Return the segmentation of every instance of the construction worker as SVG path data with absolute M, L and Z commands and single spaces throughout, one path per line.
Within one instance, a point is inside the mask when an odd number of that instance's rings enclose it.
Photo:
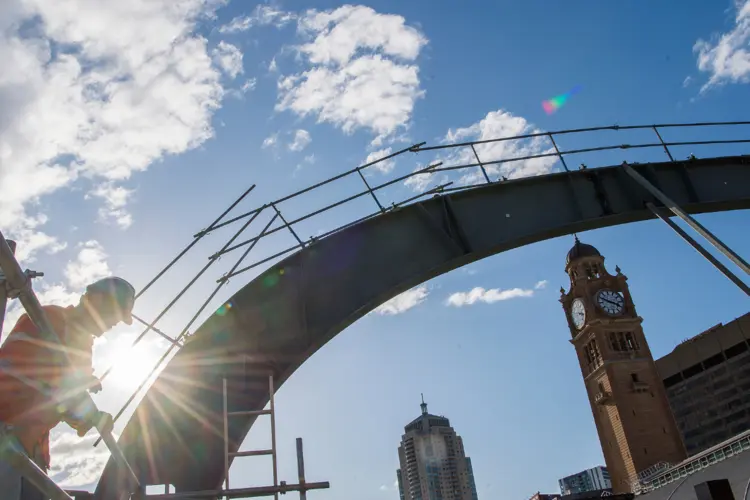
M 72 412 L 62 408 L 74 406 L 71 402 L 87 390 L 94 393 L 101 391 L 101 383 L 93 376 L 92 359 L 93 341 L 119 323 L 132 324 L 132 310 L 135 298 L 134 287 L 122 278 L 110 277 L 99 280 L 88 286 L 78 305 L 65 308 L 57 306 L 43 306 L 44 311 L 60 342 L 55 342 L 44 338 L 28 316 L 23 314 L 0 349 L 0 424 L 13 432 L 30 457 L 46 472 L 50 467 L 49 444 L 49 431 L 62 421 L 74 428 L 81 437 L 99 422 L 106 421 L 111 425 L 111 416 L 102 412 L 93 412 L 82 409 Z M 0 496 L 4 499 L 34 500 L 42 498 L 40 493 L 6 463 L 0 460 Z M 42 391 L 33 384 L 39 384 L 47 390 Z

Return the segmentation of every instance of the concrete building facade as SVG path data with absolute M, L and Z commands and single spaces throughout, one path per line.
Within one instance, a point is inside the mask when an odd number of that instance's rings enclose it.
M 750 429 L 750 312 L 725 325 L 720 324 L 678 345 L 672 352 L 657 360 L 656 365 L 665 386 L 671 407 L 689 454 L 694 455 Z
M 658 463 L 679 463 L 688 457 L 670 407 L 666 392 L 649 347 L 625 277 L 617 266 L 614 275 L 610 274 L 604 264 L 604 258 L 595 247 L 581 243 L 576 237 L 574 246 L 568 253 L 565 269 L 570 278 L 570 290 L 561 289 L 561 301 L 571 332 L 571 341 L 576 351 L 614 493 L 629 493 L 638 482 L 638 475 Z
M 560 489 L 561 495 L 569 495 L 579 493 L 602 490 L 608 490 L 612 488 L 609 473 L 606 467 L 601 466 L 597 466 L 563 478 L 558 481 Z
M 477 492 L 470 458 L 466 456 L 462 439 L 451 426 L 447 418 L 428 413 L 424 399 L 421 405 L 422 414 L 405 427 L 401 442 L 398 450 L 400 467 L 397 471 L 397 478 L 401 500 L 478 500 Z

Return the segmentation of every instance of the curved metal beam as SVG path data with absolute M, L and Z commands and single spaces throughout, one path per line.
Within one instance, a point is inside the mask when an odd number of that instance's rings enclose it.
M 493 183 L 416 203 L 345 229 L 313 244 L 282 261 L 246 285 L 228 301 L 231 307 L 210 317 L 162 372 L 125 428 L 119 443 L 144 484 L 173 484 L 179 492 L 217 488 L 223 476 L 222 405 L 222 377 L 229 378 L 229 411 L 260 410 L 268 403 L 267 373 L 275 374 L 277 389 L 304 361 L 346 327 L 388 299 L 424 281 L 490 255 L 562 235 L 654 218 L 645 203 L 659 203 L 621 169 L 614 166 Z M 750 208 L 750 157 L 742 156 L 669 163 L 633 165 L 635 169 L 691 214 Z M 116 463 L 108 462 L 96 491 L 96 499 L 113 500 L 120 488 Z M 232 452 L 240 446 L 256 417 L 232 420 L 229 431 Z

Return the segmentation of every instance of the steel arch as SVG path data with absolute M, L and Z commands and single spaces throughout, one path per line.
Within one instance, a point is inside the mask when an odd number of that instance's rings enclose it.
M 218 487 L 223 475 L 222 410 L 221 388 L 224 375 L 230 379 L 230 411 L 262 409 L 268 401 L 266 374 L 273 371 L 280 386 L 305 360 L 346 327 L 388 299 L 424 281 L 490 255 L 562 235 L 655 218 L 643 204 L 658 203 L 617 165 L 499 182 L 428 199 L 357 224 L 310 245 L 278 263 L 246 285 L 228 301 L 233 307 L 208 319 L 159 376 L 125 428 L 119 442 L 144 484 L 173 484 L 180 492 Z M 636 170 L 692 214 L 750 208 L 750 155 L 686 161 L 632 165 Z M 116 465 L 110 460 L 103 473 L 94 498 L 105 500 L 115 499 L 120 488 Z M 230 427 L 230 436 L 236 451 L 255 420 L 252 416 Z M 238 360 L 238 354 L 248 355 L 247 361 Z

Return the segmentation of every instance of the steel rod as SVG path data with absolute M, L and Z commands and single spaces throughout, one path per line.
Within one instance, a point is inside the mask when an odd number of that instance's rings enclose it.
M 228 423 L 228 400 L 227 381 L 225 376 L 222 380 L 223 390 L 223 418 L 224 462 L 224 474 L 225 472 L 224 488 L 228 490 L 229 488 L 229 446 Z
M 363 191 L 359 193 L 329 205 L 289 222 L 290 225 L 296 224 L 329 210 L 361 197 L 367 195 L 368 191 Z M 414 175 L 431 171 L 443 163 L 441 162 L 430 165 L 414 173 L 405 175 L 379 185 L 373 188 L 374 191 L 383 188 L 401 181 Z M 244 241 L 223 250 L 209 257 L 209 259 L 214 259 L 224 254 L 235 250 L 253 242 L 261 238 L 262 236 L 255 237 Z M 281 226 L 265 233 L 269 235 L 283 229 L 284 226 Z
M 275 406 L 275 396 L 274 377 L 272 373 L 269 377 L 269 392 L 270 396 L 269 403 L 271 427 L 271 449 L 273 473 L 273 482 L 274 488 L 278 486 L 277 456 L 276 435 Z M 274 496 L 275 500 L 278 500 L 278 492 L 274 492 Z
M 213 264 L 216 260 L 210 260 L 172 300 L 157 316 L 139 335 L 131 344 L 131 348 L 138 344 L 142 339 L 153 327 L 174 305 L 187 291 Z M 227 248 L 257 217 L 261 213 L 259 212 L 243 224 L 243 225 L 224 246 L 223 249 Z M 104 380 L 111 372 L 115 366 L 114 364 L 101 375 L 100 380 Z M 179 343 L 180 338 L 174 340 Z
M 471 148 L 476 159 L 483 174 L 485 178 L 487 183 L 490 185 L 491 181 L 484 166 L 481 161 L 477 152 L 473 144 L 472 143 Z
M 378 206 L 381 212 L 385 212 L 385 210 L 381 203 L 379 201 L 377 197 L 371 187 L 362 173 L 361 170 L 357 170 L 358 173 L 366 188 Z
M 306 482 L 305 477 L 304 457 L 303 450 L 303 442 L 301 436 L 296 439 L 296 453 L 297 457 L 298 479 L 298 483 L 303 486 Z M 300 500 L 306 500 L 306 491 L 300 489 Z
M 663 124 L 641 125 L 624 126 L 616 125 L 552 131 L 550 132 L 541 132 L 508 137 L 465 142 L 414 148 L 413 152 L 421 152 L 433 150 L 454 148 L 458 147 L 498 142 L 547 136 L 549 134 L 560 135 L 599 131 L 610 130 L 618 131 L 621 130 L 632 130 L 652 128 L 654 127 L 663 128 L 698 127 L 705 126 L 719 126 L 750 125 L 750 121 L 737 121 L 735 122 L 714 122 L 679 124 Z
M 292 227 L 286 220 L 283 216 L 280 211 L 275 204 L 271 204 L 276 213 L 282 221 L 284 226 L 287 227 L 293 236 L 298 242 L 301 248 L 303 248 L 306 246 L 304 244 Z
M 175 339 L 154 326 L 150 329 L 159 335 L 169 342 L 179 347 L 182 347 L 182 344 L 178 343 Z M 141 318 L 134 314 L 131 314 L 133 318 L 140 323 L 145 326 L 149 326 L 149 323 L 145 320 Z
M 167 265 L 148 283 L 136 294 L 136 298 L 140 297 L 147 290 L 162 276 L 178 261 L 201 239 L 212 230 L 212 228 L 238 204 L 257 186 L 254 184 L 248 189 L 217 218 L 210 224 L 208 228 L 200 232 L 193 236 L 193 240 Z
M 673 221 L 667 216 L 666 216 L 655 206 L 651 202 L 646 203 L 647 208 L 666 224 L 689 244 L 700 254 L 729 279 L 739 288 L 750 297 L 750 287 L 741 280 L 729 269 L 725 266 L 693 238 Z
M 44 339 L 60 344 L 59 338 L 48 319 L 30 284 L 30 279 L 22 270 L 1 231 L 0 234 L 0 265 L 11 288 L 19 291 L 19 299 L 29 317 L 40 331 Z M 100 439 L 104 439 L 115 461 L 129 473 L 129 479 L 133 485 L 139 485 L 139 482 L 110 432 L 105 432 L 100 422 L 97 428 L 101 434 Z M 88 407 L 97 411 L 97 407 L 90 394 L 84 391 L 80 396 Z M 71 364 L 68 349 L 60 349 L 65 353 L 64 362 Z
M 14 468 L 26 479 L 36 487 L 47 499 L 56 500 L 72 500 L 74 499 L 61 488 L 30 458 L 26 454 L 22 446 L 14 435 L 10 434 L 5 434 L 0 439 L 0 459 L 5 460 Z
M 665 152 L 671 161 L 675 161 L 671 154 L 660 133 L 657 126 L 652 126 L 653 130 L 656 134 L 659 140 L 662 144 Z
M 114 417 L 114 421 L 117 421 L 142 389 L 172 351 L 176 345 L 172 344 L 166 351 L 157 361 L 155 365 L 146 377 L 142 381 L 137 388 L 126 401 Z M 218 284 L 210 295 L 199 308 L 178 336 L 176 340 L 178 342 L 183 339 L 189 329 L 219 291 L 225 282 Z M 234 272 L 251 250 L 255 247 L 255 243 L 249 247 L 235 263 L 229 273 Z M 276 213 L 266 225 L 264 231 L 275 221 L 278 215 Z M 255 219 L 253 218 L 248 221 L 243 227 L 240 232 Z M 97 446 L 100 440 L 96 440 L 93 446 Z
M 695 219 L 685 212 L 672 200 L 665 194 L 657 188 L 631 167 L 627 162 L 623 162 L 622 167 L 631 177 L 650 193 L 658 199 L 676 215 L 684 221 L 747 274 L 750 275 L 750 265 L 717 237 Z
M 566 172 L 569 172 L 569 170 L 566 163 L 564 158 L 557 145 L 552 133 L 548 134 L 549 139 L 552 143 L 557 154 Z
M 274 453 L 272 449 L 267 449 L 263 450 L 253 450 L 233 452 L 229 452 L 229 457 L 251 457 L 260 456 L 273 455 Z
M 144 500 L 172 500 L 195 499 L 213 499 L 221 497 L 229 499 L 251 498 L 267 496 L 271 496 L 275 493 L 288 493 L 302 490 L 306 491 L 313 490 L 326 489 L 330 488 L 330 482 L 311 482 L 303 485 L 299 484 L 289 484 L 274 486 L 253 487 L 247 488 L 241 488 L 226 490 L 209 490 L 168 494 L 145 495 Z
M 418 152 L 417 148 L 425 144 L 425 142 L 421 142 L 383 157 L 379 159 L 351 169 L 290 194 L 275 200 L 269 204 L 278 204 L 306 193 L 347 176 L 359 170 L 361 170 L 383 161 L 400 155 L 407 152 Z M 257 208 L 244 214 L 240 215 L 229 221 L 227 221 L 214 227 L 214 231 L 226 225 L 251 215 L 261 208 Z
M 228 274 L 217 280 L 217 283 L 226 281 L 235 276 L 248 271 L 262 264 L 296 250 L 297 246 L 295 245 L 254 263 L 250 265 Z M 380 211 L 369 214 L 354 221 L 331 230 L 320 235 L 315 239 L 321 239 L 348 228 L 357 224 L 381 215 Z M 424 192 L 397 203 L 393 203 L 393 208 L 397 208 L 405 204 L 427 195 L 440 193 L 444 191 L 446 187 L 452 185 L 454 182 L 448 182 Z

